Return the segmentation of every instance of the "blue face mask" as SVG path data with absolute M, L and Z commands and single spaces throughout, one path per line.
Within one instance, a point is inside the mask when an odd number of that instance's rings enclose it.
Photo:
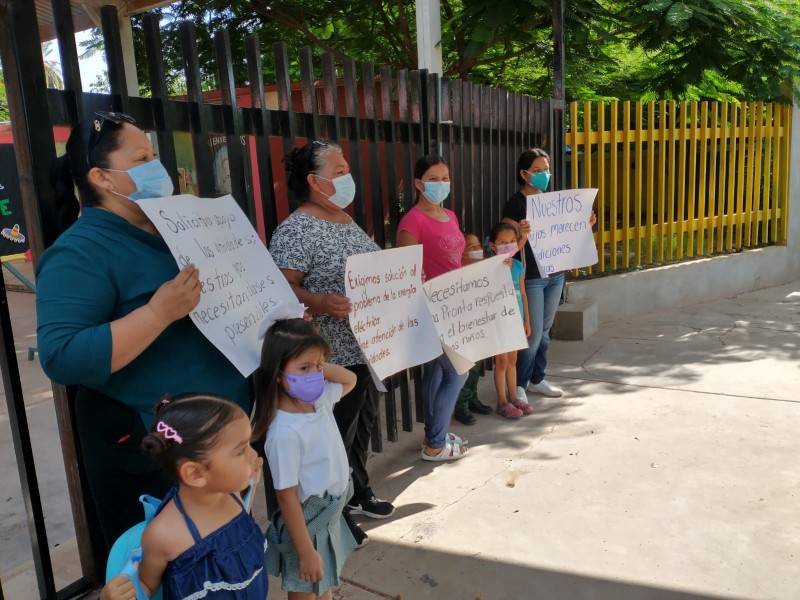
M 316 175 L 319 179 L 323 179 L 329 181 L 333 184 L 335 191 L 333 195 L 327 196 L 329 201 L 343 209 L 352 203 L 356 192 L 356 186 L 351 174 L 347 174 L 331 179 Z
M 172 180 L 163 165 L 157 158 L 132 168 L 126 171 L 111 169 L 105 169 L 103 170 L 114 172 L 127 173 L 133 182 L 136 188 L 135 192 L 129 196 L 123 196 L 133 201 L 141 199 L 152 198 L 158 198 L 173 195 L 174 187 Z
M 449 195 L 451 186 L 450 182 L 435 182 L 430 181 L 426 182 L 423 182 L 425 187 L 423 192 L 426 198 L 431 202 L 435 204 L 441 204 Z
M 548 187 L 550 179 L 550 175 L 549 171 L 546 171 L 534 173 L 527 172 L 530 174 L 529 182 L 531 186 L 538 190 L 545 191 Z
M 288 383 L 288 395 L 302 402 L 312 404 L 316 402 L 321 396 L 324 390 L 324 384 L 325 382 L 323 372 L 319 372 L 306 374 L 289 374 L 281 371 Z

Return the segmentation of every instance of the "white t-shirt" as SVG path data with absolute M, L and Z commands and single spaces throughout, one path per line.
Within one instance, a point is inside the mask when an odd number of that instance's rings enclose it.
M 349 466 L 345 449 L 332 412 L 333 405 L 341 398 L 343 385 L 326 381 L 323 393 L 315 404 L 315 412 L 298 414 L 278 410 L 266 433 L 265 452 L 272 475 L 275 490 L 280 490 L 298 486 L 298 498 L 301 503 L 311 496 L 324 497 L 325 491 L 334 496 L 340 496 L 347 490 L 349 479 Z

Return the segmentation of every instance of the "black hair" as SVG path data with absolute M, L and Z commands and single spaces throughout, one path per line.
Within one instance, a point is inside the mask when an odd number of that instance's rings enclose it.
M 332 351 L 328 341 L 314 324 L 301 318 L 276 321 L 268 330 L 263 341 L 260 365 L 254 375 L 255 393 L 255 409 L 253 419 L 253 439 L 262 439 L 277 409 L 279 394 L 278 375 L 285 367 L 286 363 L 307 350 L 317 348 L 322 352 L 325 359 L 329 357 Z
M 545 158 L 548 162 L 548 166 L 550 163 L 550 157 L 545 151 L 539 148 L 532 148 L 524 151 L 519 157 L 517 165 L 516 178 L 519 186 L 522 187 L 528 182 L 520 175 L 520 171 L 529 169 L 536 158 Z
M 142 439 L 141 448 L 143 454 L 154 459 L 174 481 L 180 481 L 179 474 L 180 465 L 186 461 L 203 461 L 212 451 L 220 434 L 227 425 L 239 417 L 247 416 L 238 405 L 220 396 L 200 393 L 186 393 L 170 397 L 166 395 L 161 398 L 154 408 L 155 420 L 150 433 Z M 174 439 L 176 434 L 181 440 Z
M 498 235 L 503 231 L 512 231 L 518 238 L 519 233 L 516 227 L 509 223 L 505 222 L 501 222 L 494 225 L 490 231 L 488 241 L 494 243 Z
M 88 179 L 88 173 L 92 167 L 109 168 L 108 156 L 120 147 L 120 134 L 125 123 L 110 120 L 98 121 L 94 119 L 76 125 L 72 130 L 66 145 L 66 153 L 55 160 L 50 171 L 50 182 L 55 192 L 55 206 L 58 211 L 62 229 L 66 229 L 77 219 L 81 206 L 96 206 L 100 201 L 100 196 Z M 79 194 L 76 198 L 75 191 L 76 186 Z M 89 149 L 90 140 L 94 141 Z
M 324 168 L 327 158 L 327 153 L 332 150 L 342 153 L 341 147 L 335 143 L 324 140 L 318 140 L 303 146 L 294 148 L 282 158 L 287 174 L 287 188 L 293 192 L 295 200 L 302 203 L 308 199 L 310 191 L 308 180 L 308 174 L 317 173 Z
M 440 164 L 442 164 L 449 168 L 447 163 L 441 156 L 434 154 L 428 154 L 419 158 L 415 164 L 413 175 L 415 180 L 420 180 L 431 167 Z M 420 196 L 419 189 L 416 192 L 416 199 L 418 200 Z

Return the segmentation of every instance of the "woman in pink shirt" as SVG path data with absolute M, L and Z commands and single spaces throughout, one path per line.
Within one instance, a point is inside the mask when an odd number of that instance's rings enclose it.
M 423 244 L 423 271 L 426 278 L 433 278 L 462 266 L 462 256 L 465 246 L 465 239 L 455 214 L 441 205 L 450 193 L 449 169 L 444 160 L 437 155 L 427 155 L 417 161 L 414 171 L 414 185 L 417 190 L 417 202 L 399 223 L 397 241 L 399 247 Z M 459 393 L 467 377 L 467 373 L 459 375 L 446 355 L 442 354 L 437 358 L 425 364 L 422 385 L 426 442 L 421 453 L 422 460 L 439 461 L 454 460 L 466 455 L 467 446 L 457 435 L 446 432 Z

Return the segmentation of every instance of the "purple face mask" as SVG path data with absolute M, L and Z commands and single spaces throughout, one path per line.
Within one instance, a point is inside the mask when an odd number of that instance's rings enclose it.
M 313 404 L 320 398 L 324 390 L 324 376 L 322 372 L 311 373 L 307 374 L 288 374 L 281 371 L 288 383 L 289 388 L 287 392 L 289 396 L 305 403 Z

